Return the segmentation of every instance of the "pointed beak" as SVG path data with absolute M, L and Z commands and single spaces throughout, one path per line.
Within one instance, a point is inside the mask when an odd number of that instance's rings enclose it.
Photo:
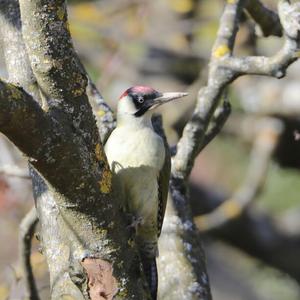
M 188 95 L 188 93 L 178 92 L 170 92 L 168 93 L 162 93 L 160 97 L 158 97 L 153 100 L 153 104 L 150 109 L 153 109 L 163 104 L 174 100 L 177 99 L 184 97 Z

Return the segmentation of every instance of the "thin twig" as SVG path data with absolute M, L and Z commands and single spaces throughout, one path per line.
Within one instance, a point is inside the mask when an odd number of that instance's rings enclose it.
M 226 100 L 225 100 L 219 110 L 216 110 L 216 113 L 211 123 L 211 128 L 206 132 L 203 143 L 202 144 L 200 150 L 201 151 L 219 134 L 227 120 L 231 112 L 231 107 L 230 103 Z
M 38 220 L 35 207 L 32 207 L 30 211 L 26 215 L 23 219 L 20 225 L 19 244 L 20 259 L 20 263 L 22 268 L 26 289 L 26 297 L 31 300 L 38 300 L 40 299 L 33 272 L 32 267 L 30 260 L 31 250 L 31 245 L 32 239 Z
M 219 134 L 227 120 L 231 112 L 231 104 L 226 100 L 225 99 L 222 106 L 217 110 L 213 119 L 211 122 L 211 128 L 209 128 L 204 137 L 204 140 L 199 151 L 201 152 L 215 137 Z M 170 148 L 170 152 L 172 157 L 176 155 L 177 150 L 177 146 L 175 145 L 171 147 Z
M 97 121 L 97 125 L 99 132 L 102 144 L 104 145 L 110 134 L 116 125 L 116 119 L 112 109 L 110 107 L 105 101 L 102 95 L 93 81 L 90 77 L 83 64 L 80 60 L 77 54 L 75 57 L 78 65 L 82 72 L 86 76 L 88 80 L 86 90 L 87 95 Z
M 94 83 L 92 81 L 88 75 L 88 77 L 87 94 L 95 115 L 96 117 L 98 127 L 102 144 L 105 144 L 106 141 L 112 131 L 115 127 L 116 125 L 116 121 L 114 113 L 104 100 L 101 94 Z

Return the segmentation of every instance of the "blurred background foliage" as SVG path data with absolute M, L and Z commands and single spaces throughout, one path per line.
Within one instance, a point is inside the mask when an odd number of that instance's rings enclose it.
M 211 49 L 218 27 L 218 23 L 224 4 L 222 0 L 109 0 L 91 1 L 69 0 L 69 16 L 70 28 L 77 51 L 87 69 L 106 100 L 112 107 L 116 106 L 119 95 L 130 86 L 140 84 L 153 86 L 156 90 L 167 91 L 189 91 L 190 95 L 187 99 L 163 108 L 164 122 L 170 144 L 174 144 L 191 112 L 199 88 L 205 83 L 207 67 Z M 300 165 L 299 142 L 295 136 L 300 128 L 299 118 L 296 113 L 300 111 L 300 87 L 299 83 L 300 65 L 296 63 L 289 69 L 286 79 L 280 80 L 252 76 L 240 79 L 231 86 L 228 97 L 233 107 L 233 113 L 223 131 L 199 156 L 191 177 L 192 184 L 218 194 L 230 195 L 240 186 L 245 176 L 254 139 L 253 130 L 257 121 L 266 116 L 272 116 L 280 120 L 285 128 L 279 140 L 261 191 L 251 204 L 251 211 L 269 215 L 283 232 L 300 235 L 300 198 L 299 169 Z M 261 262 L 259 258 L 253 257 L 227 243 L 208 234 L 203 237 L 207 256 L 212 293 L 215 300 L 283 300 L 300 300 L 300 288 L 294 278 Z M 30 181 L 0 175 L 0 271 L 0 299 L 22 299 L 22 284 L 17 265 L 17 235 L 19 222 L 33 203 Z M 272 55 L 281 47 L 282 39 L 274 37 L 263 38 L 253 22 L 244 14 L 235 47 L 236 55 Z M 16 164 L 25 168 L 26 164 L 18 152 L 2 135 L 0 141 L 0 164 Z M 38 251 L 38 242 L 35 240 L 35 251 L 31 257 L 43 296 L 47 300 L 47 273 L 43 257 Z M 295 108 L 294 112 L 281 114 L 284 110 L 279 106 L 286 101 L 291 101 Z M 275 10 L 277 1 L 273 0 L 264 0 L 265 4 Z M 5 74 L 4 64 L 2 60 L 1 65 L 1 74 Z

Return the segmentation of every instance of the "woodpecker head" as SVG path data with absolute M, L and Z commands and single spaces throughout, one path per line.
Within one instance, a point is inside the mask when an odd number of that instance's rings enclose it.
M 118 107 L 118 115 L 123 114 L 134 116 L 136 118 L 142 118 L 147 115 L 155 108 L 163 104 L 176 99 L 183 97 L 187 95 L 187 93 L 179 93 L 175 92 L 169 93 L 161 93 L 148 86 L 135 86 L 126 90 L 121 96 L 119 100 Z

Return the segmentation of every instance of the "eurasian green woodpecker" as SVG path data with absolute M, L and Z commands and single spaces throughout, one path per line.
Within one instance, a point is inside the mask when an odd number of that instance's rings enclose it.
M 165 211 L 168 192 L 170 169 L 170 156 L 162 138 L 153 130 L 151 120 L 153 109 L 167 102 L 186 96 L 186 93 L 161 93 L 147 86 L 135 86 L 126 90 L 121 96 L 118 103 L 117 114 L 117 126 L 110 136 L 105 146 L 105 151 L 110 165 L 120 189 L 124 196 L 125 200 L 125 207 L 137 222 L 135 240 L 139 250 L 144 272 L 150 288 L 152 298 L 156 300 L 158 277 L 157 279 L 156 257 L 158 253 L 157 241 L 160 234 Z

